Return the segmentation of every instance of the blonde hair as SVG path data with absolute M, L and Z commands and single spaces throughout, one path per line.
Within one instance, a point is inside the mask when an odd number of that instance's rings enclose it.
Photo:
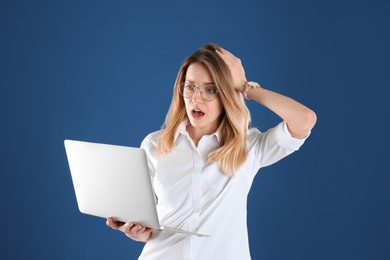
M 174 141 L 174 137 L 180 125 L 187 117 L 184 100 L 180 94 L 178 87 L 185 79 L 188 67 L 194 63 L 202 64 L 210 73 L 219 91 L 218 94 L 223 106 L 223 111 L 220 117 L 220 124 L 217 130 L 220 136 L 220 147 L 210 153 L 208 159 L 209 163 L 217 162 L 223 173 L 229 176 L 233 176 L 236 171 L 245 161 L 247 157 L 246 138 L 247 131 L 251 120 L 249 111 L 244 101 L 242 94 L 236 91 L 232 86 L 232 78 L 228 67 L 215 50 L 220 50 L 219 46 L 213 43 L 209 43 L 193 53 L 184 61 L 178 73 L 175 83 L 171 104 L 164 123 L 163 132 L 157 144 L 157 151 L 162 154 L 168 154 L 173 149 Z

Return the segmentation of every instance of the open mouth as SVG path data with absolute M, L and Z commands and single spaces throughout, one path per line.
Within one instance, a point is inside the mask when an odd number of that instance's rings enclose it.
M 200 110 L 193 109 L 192 112 L 192 116 L 195 118 L 199 118 L 203 117 L 205 113 Z

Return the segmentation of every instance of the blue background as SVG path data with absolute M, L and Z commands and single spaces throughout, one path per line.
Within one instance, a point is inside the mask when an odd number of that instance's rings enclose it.
M 288 95 L 312 108 L 318 114 L 318 122 L 310 137 L 300 151 L 272 166 L 261 170 L 255 180 L 249 199 L 248 218 L 252 259 L 350 259 L 359 260 L 390 259 L 390 178 L 388 166 L 390 120 L 388 90 L 390 86 L 390 28 L 389 1 L 312 1 L 308 0 L 252 1 L 211 0 L 187 1 L 22 1 L 0 0 L 0 214 L 1 230 L 0 259 L 136 259 L 143 244 L 134 242 L 105 226 L 105 220 L 81 214 L 77 207 L 62 140 L 67 138 L 116 144 L 137 146 L 148 133 L 159 129 L 169 106 L 173 83 L 182 61 L 193 51 L 208 42 L 216 42 L 242 59 L 248 79 L 258 81 L 266 88 Z M 264 131 L 281 120 L 253 101 L 249 101 L 254 126 Z

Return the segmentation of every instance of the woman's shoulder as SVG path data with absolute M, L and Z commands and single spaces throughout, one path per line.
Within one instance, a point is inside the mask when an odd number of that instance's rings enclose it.
M 156 146 L 159 139 L 163 132 L 163 130 L 161 129 L 154 132 L 149 133 L 143 140 L 141 144 L 141 147 L 150 146 Z
M 289 131 L 286 123 L 283 121 L 277 125 L 271 128 L 264 132 L 262 132 L 255 128 L 249 128 L 247 135 L 247 145 L 249 149 L 253 147 L 259 146 L 259 144 L 262 146 L 269 146 L 275 144 L 282 147 L 291 149 L 296 150 L 303 144 L 307 137 L 303 139 L 299 139 L 292 137 Z
M 259 129 L 255 127 L 252 127 L 248 129 L 246 137 L 247 140 L 251 140 L 262 134 L 263 134 Z
M 282 131 L 283 126 L 283 122 L 282 122 L 277 125 L 269 129 L 268 129 L 264 132 L 255 127 L 253 127 L 249 128 L 247 132 L 247 136 L 246 140 L 248 148 L 258 144 L 260 142 L 262 142 L 274 137 L 278 136 L 278 133 Z
M 261 132 L 258 128 L 254 127 L 250 127 L 252 128 L 249 128 L 247 132 L 247 136 L 251 136 L 261 134 Z
M 247 139 L 256 138 L 259 136 L 266 135 L 273 132 L 278 133 L 283 133 L 284 128 L 286 128 L 287 129 L 284 122 L 283 121 L 268 129 L 264 132 L 260 131 L 258 128 L 254 127 L 249 128 L 247 132 Z

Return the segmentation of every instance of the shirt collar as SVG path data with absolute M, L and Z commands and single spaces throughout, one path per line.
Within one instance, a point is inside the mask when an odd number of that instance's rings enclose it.
M 187 136 L 189 136 L 189 135 L 186 129 L 187 125 L 191 124 L 190 123 L 188 119 L 185 119 L 179 126 L 179 127 L 175 134 L 174 138 L 174 142 L 176 141 L 180 134 Z M 217 131 L 210 135 L 212 136 L 216 136 L 216 137 L 219 143 L 220 141 L 220 133 Z

